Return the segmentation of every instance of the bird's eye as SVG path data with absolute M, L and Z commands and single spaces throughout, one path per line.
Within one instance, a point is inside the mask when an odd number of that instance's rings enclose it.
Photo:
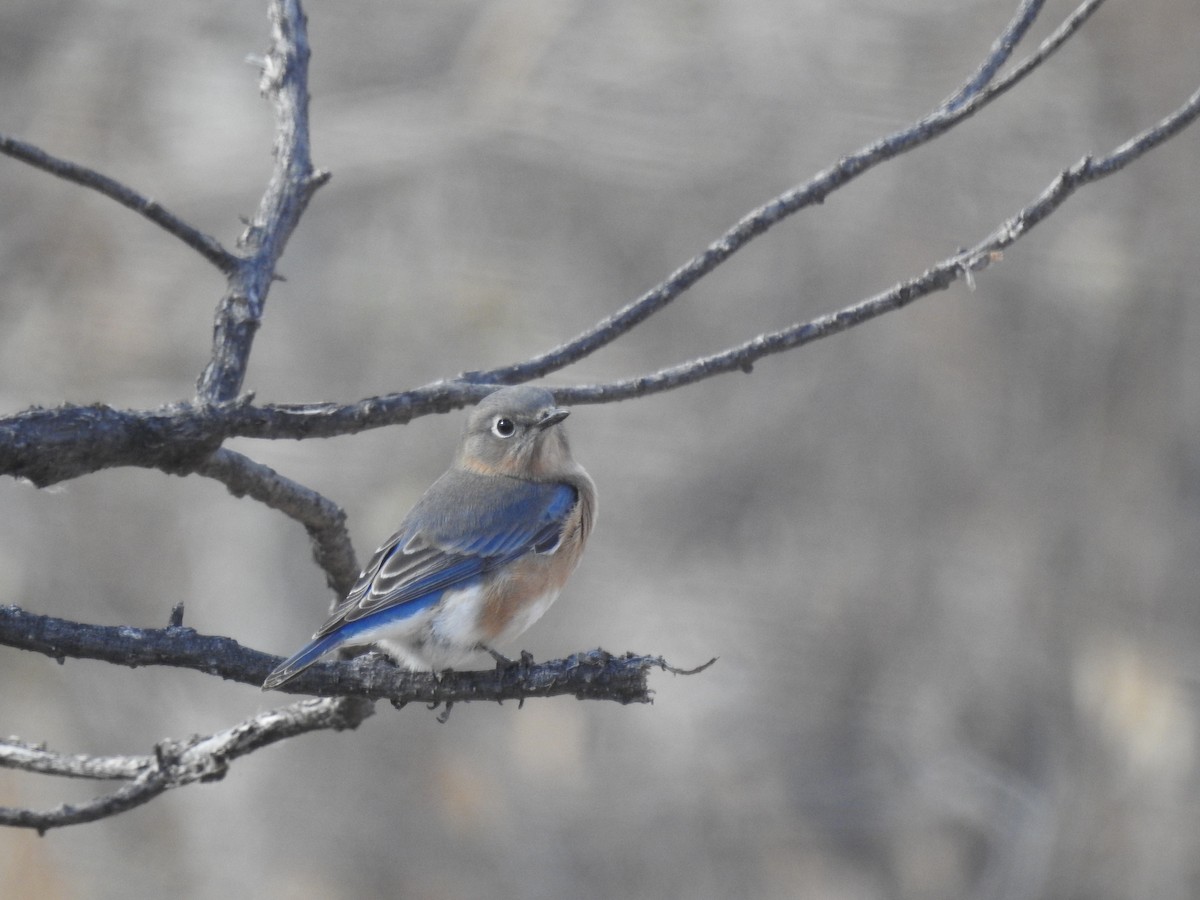
M 492 431 L 495 436 L 504 439 L 511 437 L 516 431 L 515 423 L 509 418 L 501 416 L 495 419 L 492 426 Z

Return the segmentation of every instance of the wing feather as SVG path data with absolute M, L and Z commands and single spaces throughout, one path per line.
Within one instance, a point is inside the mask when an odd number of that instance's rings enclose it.
M 532 482 L 501 476 L 485 476 L 454 468 L 436 481 L 407 516 L 396 533 L 378 549 L 345 600 L 314 637 L 328 635 L 347 623 L 409 603 L 422 608 L 427 604 L 415 602 L 456 586 L 466 586 L 494 569 L 530 552 L 546 552 L 558 544 L 566 519 L 579 499 L 575 488 L 565 483 Z

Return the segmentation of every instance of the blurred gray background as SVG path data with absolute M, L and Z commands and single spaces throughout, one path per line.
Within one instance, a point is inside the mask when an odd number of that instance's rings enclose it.
M 755 369 L 637 402 L 577 409 L 570 423 L 575 450 L 600 485 L 601 518 L 584 562 L 557 606 L 521 642 L 540 659 L 592 647 L 663 654 L 680 666 L 721 659 L 699 677 L 653 676 L 656 704 L 635 708 L 562 700 L 457 708 L 446 726 L 423 709 L 381 710 L 356 733 L 306 736 L 240 761 L 222 783 L 183 789 L 116 819 L 37 836 L 0 834 L 0 895 L 44 898 L 565 898 L 1185 898 L 1200 895 L 1200 253 L 1200 131 L 1193 129 L 1116 177 L 1085 191 L 977 281 Z M 349 401 L 523 358 L 570 337 L 666 276 L 750 208 L 931 108 L 973 69 L 1014 9 L 1015 0 L 736 0 L 425 2 L 310 3 L 314 161 L 332 170 L 284 257 L 246 383 L 262 401 Z M 560 385 L 639 374 L 853 303 L 979 239 L 1086 152 L 1105 152 L 1181 103 L 1200 81 L 1200 6 L 1192 0 L 1112 1 L 1056 59 L 996 106 L 929 147 L 875 171 L 761 239 L 631 336 L 548 381 Z M 267 47 L 264 3 L 8 0 L 0 8 L 0 129 L 124 180 L 231 245 L 270 172 L 271 118 L 246 57 Z M 190 625 L 283 655 L 319 625 L 330 599 L 299 526 L 202 479 L 112 470 L 45 491 L 0 480 L 0 602 L 89 622 L 159 627 L 181 599 Z M 221 278 L 181 244 L 103 198 L 0 158 L 0 410 L 90 400 L 140 408 L 188 396 L 206 360 Z M 0 730 L 65 752 L 148 753 L 156 740 L 216 730 L 284 700 L 189 672 L 67 663 L 0 647 Z M 449 460 L 461 413 L 349 438 L 235 446 L 342 503 L 363 560 Z M 0 771 L 0 803 L 45 808 L 107 787 Z M 1039 39 L 1072 5 L 1050 1 Z

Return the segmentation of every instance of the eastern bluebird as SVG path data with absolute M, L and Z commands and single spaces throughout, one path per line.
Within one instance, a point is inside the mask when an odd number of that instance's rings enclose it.
M 306 646 L 271 672 L 262 689 L 277 688 L 328 653 L 343 646 L 374 644 L 408 668 L 438 671 L 459 664 L 476 652 L 515 639 L 547 611 L 578 562 L 596 515 L 596 491 L 590 476 L 572 459 L 562 422 L 570 411 L 556 406 L 552 393 L 532 385 L 501 388 L 484 398 L 469 415 L 453 464 L 423 495 L 394 534 L 380 547 L 347 596 Z

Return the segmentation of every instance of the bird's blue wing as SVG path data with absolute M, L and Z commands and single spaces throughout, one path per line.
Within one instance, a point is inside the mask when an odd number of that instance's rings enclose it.
M 431 487 L 405 519 L 398 531 L 378 550 L 342 604 L 314 637 L 321 637 L 340 630 L 361 619 L 389 612 L 393 616 L 405 617 L 400 607 L 410 607 L 412 614 L 436 601 L 448 588 L 469 586 L 487 573 L 530 552 L 548 552 L 559 542 L 566 519 L 577 500 L 577 491 L 568 484 L 532 482 L 501 476 L 484 476 L 462 470 L 450 470 Z

